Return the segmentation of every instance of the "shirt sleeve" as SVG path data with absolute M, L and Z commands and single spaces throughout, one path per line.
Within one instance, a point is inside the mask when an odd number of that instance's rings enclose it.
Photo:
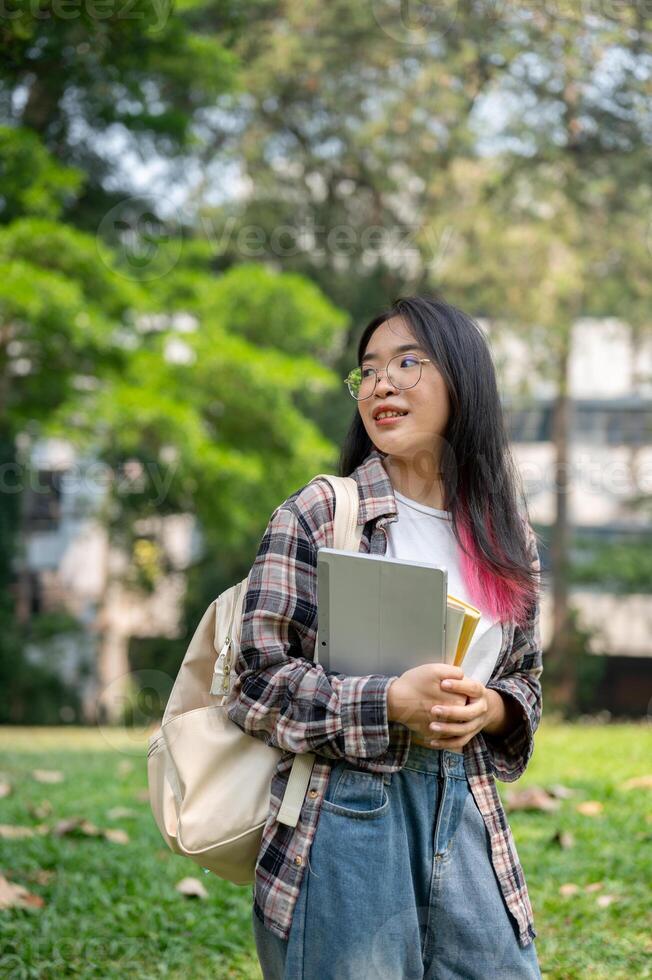
M 503 782 L 514 782 L 525 772 L 534 748 L 534 736 L 540 721 L 542 709 L 542 695 L 540 679 L 543 670 L 540 625 L 540 591 L 536 600 L 531 605 L 530 614 L 524 626 L 515 626 L 512 648 L 503 673 L 497 678 L 488 682 L 487 687 L 513 699 L 520 707 L 520 721 L 516 728 L 506 736 L 498 737 L 482 732 L 486 745 L 493 774 Z M 540 558 L 535 533 L 528 524 L 528 544 L 532 567 L 537 573 L 540 581 Z
M 354 765 L 373 771 L 396 771 L 405 764 L 410 743 L 410 730 L 399 722 L 388 722 L 387 689 L 395 677 L 379 674 L 349 677 L 314 663 L 317 622 L 317 546 L 305 518 L 293 505 L 281 505 L 271 516 L 251 571 L 244 600 L 235 681 L 227 707 L 228 717 L 246 733 L 280 749 L 301 754 L 311 752 L 335 759 L 347 759 Z

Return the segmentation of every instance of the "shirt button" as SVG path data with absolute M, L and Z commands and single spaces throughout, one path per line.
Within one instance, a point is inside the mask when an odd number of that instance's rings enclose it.
M 302 858 L 301 856 L 297 856 L 294 860 L 294 863 L 299 866 L 302 865 Z
M 318 793 L 318 791 L 314 789 L 313 789 L 309 791 L 309 795 L 312 799 L 313 798 L 317 797 Z

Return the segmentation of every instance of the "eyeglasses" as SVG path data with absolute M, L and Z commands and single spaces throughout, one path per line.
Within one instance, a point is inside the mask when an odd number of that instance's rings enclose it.
M 392 386 L 402 390 L 413 387 L 420 381 L 423 363 L 430 363 L 430 358 L 419 358 L 412 354 L 399 354 L 389 360 L 386 367 L 386 374 Z M 372 395 L 380 378 L 378 371 L 373 367 L 368 365 L 361 368 L 352 369 L 344 380 L 352 397 L 357 400 L 364 400 Z

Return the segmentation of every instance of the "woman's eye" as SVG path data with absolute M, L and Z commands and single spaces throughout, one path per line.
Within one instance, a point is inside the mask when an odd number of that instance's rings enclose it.
M 401 363 L 401 367 L 405 367 L 407 368 L 416 366 L 418 363 L 418 358 L 412 355 L 407 355 L 406 357 L 402 358 Z
M 370 377 L 374 369 L 372 368 L 362 368 L 361 375 L 363 378 Z

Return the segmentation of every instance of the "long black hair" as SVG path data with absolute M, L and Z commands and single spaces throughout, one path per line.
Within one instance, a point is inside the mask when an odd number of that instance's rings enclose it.
M 450 411 L 446 430 L 442 435 L 442 478 L 446 506 L 450 511 L 453 531 L 461 550 L 461 569 L 473 601 L 483 612 L 500 621 L 510 619 L 522 625 L 532 617 L 532 604 L 538 598 L 539 580 L 528 545 L 529 516 L 523 488 L 510 451 L 493 359 L 483 331 L 472 317 L 441 299 L 427 296 L 412 296 L 395 298 L 391 307 L 374 317 L 363 330 L 357 352 L 359 367 L 373 332 L 389 318 L 403 318 L 444 377 L 448 392 Z M 339 474 L 348 477 L 375 448 L 356 409 L 340 453 Z

